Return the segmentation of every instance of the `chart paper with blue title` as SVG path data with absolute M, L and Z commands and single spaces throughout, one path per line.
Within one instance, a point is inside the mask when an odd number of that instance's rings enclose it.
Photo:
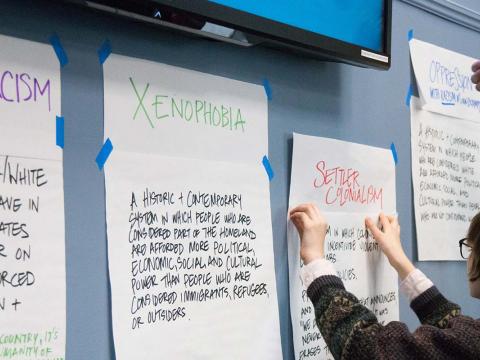
M 458 246 L 458 240 L 465 237 L 472 217 L 480 211 L 480 94 L 471 81 L 471 67 L 476 59 L 413 38 L 410 42 L 411 58 L 420 97 L 412 97 L 410 102 L 411 124 L 412 176 L 414 194 L 415 218 L 419 260 L 462 260 Z
M 476 59 L 417 39 L 412 39 L 409 43 L 411 58 L 420 98 L 420 104 L 423 110 L 433 112 L 452 117 L 479 122 L 480 122 L 480 93 L 476 90 L 474 85 L 471 80 L 472 73 L 471 68 Z
M 111 54 L 104 66 L 105 110 L 105 137 L 112 141 L 114 149 L 105 166 L 109 268 L 112 290 L 112 319 L 116 355 L 119 360 L 142 359 L 278 359 L 282 358 L 274 264 L 270 208 L 269 179 L 261 161 L 268 151 L 267 130 L 268 118 L 266 94 L 263 87 L 143 60 Z

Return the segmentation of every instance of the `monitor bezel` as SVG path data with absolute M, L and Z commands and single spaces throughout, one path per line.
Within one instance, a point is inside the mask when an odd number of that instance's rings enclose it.
M 392 17 L 392 0 L 384 0 L 384 27 L 383 31 L 384 49 L 383 53 L 378 51 L 319 34 L 245 12 L 206 0 L 154 0 L 153 2 L 189 13 L 201 16 L 209 21 L 261 37 L 278 45 L 284 45 L 297 51 L 304 52 L 331 60 L 349 63 L 360 66 L 388 70 L 391 65 L 391 39 Z M 377 55 L 388 58 L 388 62 L 373 59 Z M 367 53 L 371 57 L 362 56 L 362 50 Z

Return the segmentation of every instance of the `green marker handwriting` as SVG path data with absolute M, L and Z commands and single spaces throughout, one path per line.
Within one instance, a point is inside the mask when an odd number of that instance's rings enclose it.
M 220 128 L 227 130 L 245 132 L 247 122 L 240 108 L 238 108 L 222 104 L 213 103 L 205 100 L 197 99 L 194 100 L 159 94 L 148 95 L 150 87 L 150 82 L 140 88 L 130 76 L 129 80 L 138 103 L 133 114 L 133 120 L 143 116 L 148 122 L 151 128 L 156 128 L 152 120 L 160 120 L 170 118 L 174 120 L 182 120 L 189 123 Z M 150 105 L 148 99 L 153 99 Z M 138 89 L 144 89 L 140 93 Z

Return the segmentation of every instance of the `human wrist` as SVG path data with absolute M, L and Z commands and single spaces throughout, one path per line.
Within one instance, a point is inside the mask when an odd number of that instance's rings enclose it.
M 403 281 L 411 272 L 415 270 L 414 266 L 411 262 L 406 255 L 404 255 L 394 260 L 396 261 L 392 262 L 392 265 L 398 274 L 399 278 Z
M 317 252 L 310 252 L 305 254 L 302 258 L 304 265 L 308 265 L 310 263 L 319 259 L 324 259 L 324 253 L 320 251 L 315 251 Z

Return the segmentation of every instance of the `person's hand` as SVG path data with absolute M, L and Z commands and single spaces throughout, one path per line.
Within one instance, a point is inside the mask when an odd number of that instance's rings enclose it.
M 476 86 L 476 88 L 479 92 L 480 90 L 480 60 L 478 61 L 476 61 L 472 66 L 472 70 L 474 73 L 471 78 L 471 80 Z
M 302 204 L 290 210 L 289 215 L 291 220 L 296 227 L 300 235 L 301 243 L 300 255 L 305 265 L 317 259 L 324 258 L 324 242 L 328 225 L 325 219 L 320 212 L 317 206 L 313 204 Z
M 381 249 L 397 272 L 402 281 L 409 273 L 415 269 L 413 265 L 406 255 L 401 244 L 400 233 L 400 226 L 396 217 L 388 216 L 388 217 L 381 213 L 380 216 L 381 229 L 375 224 L 371 218 L 367 217 L 365 221 L 366 226 L 370 230 Z

